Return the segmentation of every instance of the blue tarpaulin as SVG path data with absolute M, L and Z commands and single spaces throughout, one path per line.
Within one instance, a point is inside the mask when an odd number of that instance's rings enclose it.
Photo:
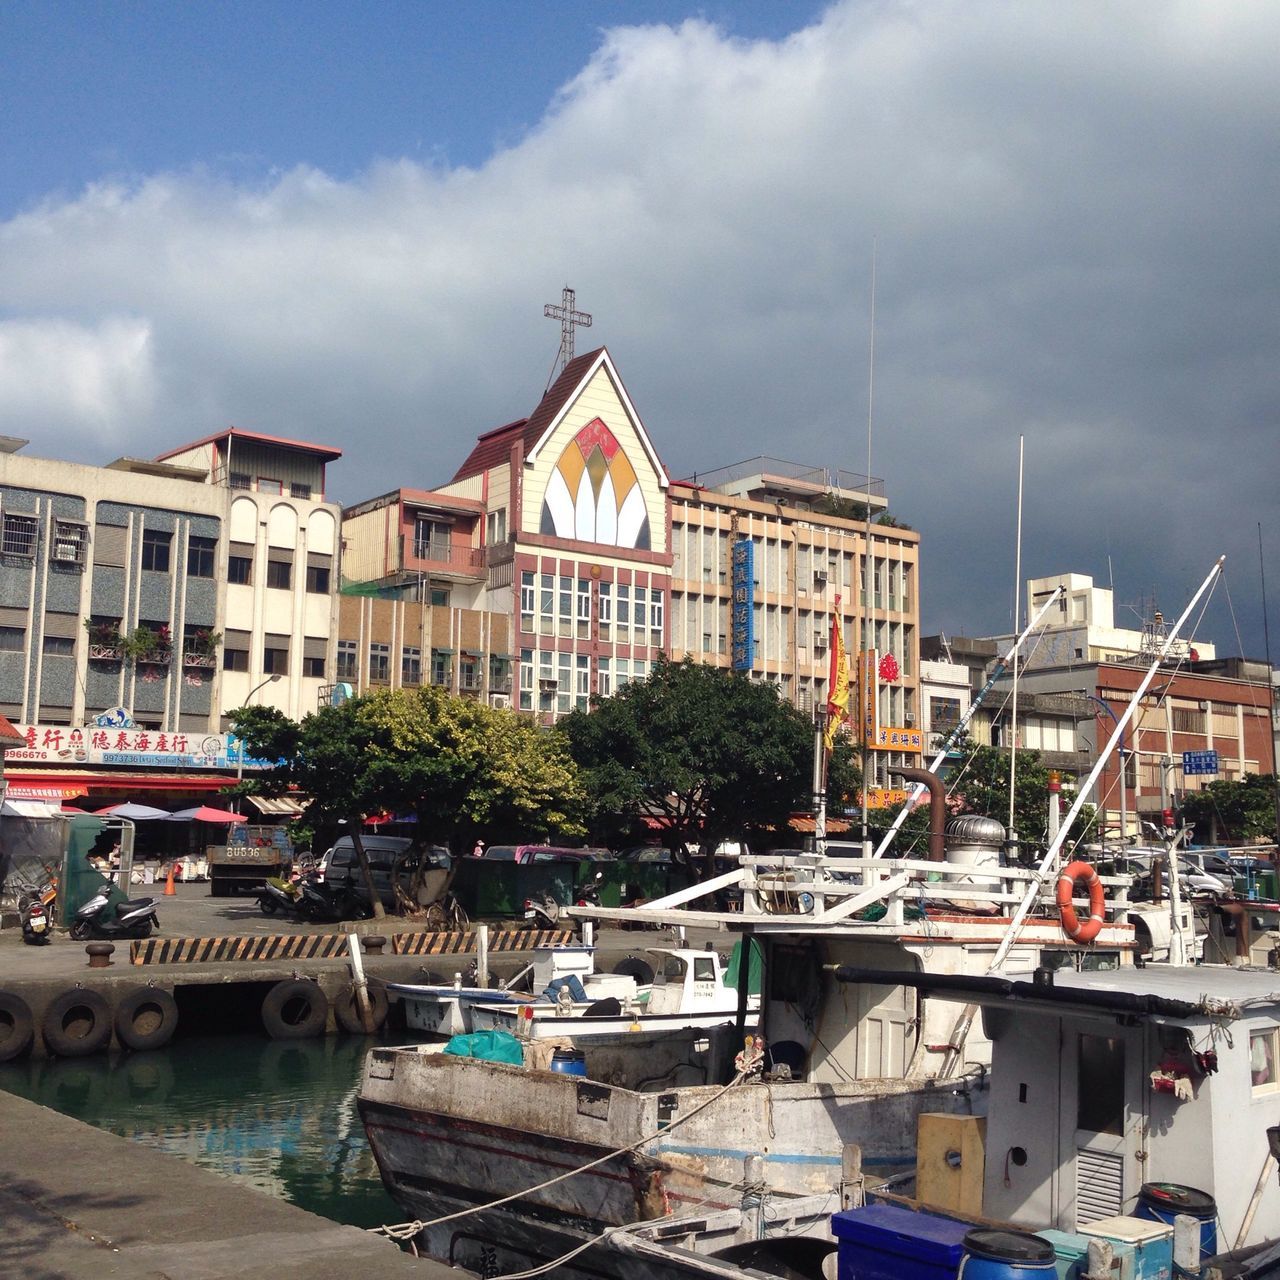
M 444 1046 L 443 1053 L 523 1066 L 523 1050 L 520 1041 L 510 1034 L 499 1029 L 454 1036 Z

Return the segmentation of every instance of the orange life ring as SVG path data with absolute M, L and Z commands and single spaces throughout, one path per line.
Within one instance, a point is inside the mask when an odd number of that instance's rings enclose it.
M 1091 865 L 1082 861 L 1073 861 L 1061 872 L 1057 882 L 1056 900 L 1060 916 L 1061 927 L 1068 938 L 1079 943 L 1091 942 L 1097 937 L 1104 923 L 1104 888 L 1097 874 Z M 1089 919 L 1082 924 L 1078 920 L 1072 901 L 1073 893 L 1076 881 L 1082 881 L 1089 894 Z

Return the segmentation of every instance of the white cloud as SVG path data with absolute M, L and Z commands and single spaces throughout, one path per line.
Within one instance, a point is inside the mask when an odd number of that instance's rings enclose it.
M 549 373 L 558 333 L 540 310 L 568 282 L 596 321 L 579 344 L 607 343 L 670 470 L 687 475 L 764 451 L 861 471 L 865 457 L 870 257 L 878 244 L 873 470 L 886 478 L 894 507 L 925 534 L 925 626 L 983 630 L 1008 622 L 1017 435 L 1027 433 L 1027 573 L 1073 568 L 1104 577 L 1110 552 L 1121 597 L 1157 588 L 1170 615 L 1222 549 L 1248 557 L 1257 519 L 1274 521 L 1278 244 L 1273 51 L 1280 39 L 1280 9 L 1243 3 L 1108 4 L 892 3 L 835 5 L 819 23 L 778 43 L 734 40 L 702 22 L 608 31 L 597 54 L 519 142 L 475 170 L 381 161 L 348 183 L 302 167 L 246 185 L 197 170 L 97 186 L 0 223 L 0 431 L 33 437 L 33 452 L 77 458 L 158 451 L 230 422 L 343 447 L 332 481 L 343 500 L 447 478 L 478 432 L 532 410 Z

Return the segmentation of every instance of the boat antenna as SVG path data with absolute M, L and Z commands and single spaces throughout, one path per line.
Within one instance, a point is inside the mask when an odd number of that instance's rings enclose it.
M 1258 537 L 1264 641 L 1264 654 L 1268 672 L 1269 702 L 1271 725 L 1276 725 L 1276 686 L 1273 672 L 1270 647 L 1261 522 L 1258 522 Z M 1275 836 L 1278 850 L 1280 850 L 1280 768 L 1277 764 L 1276 735 L 1274 731 L 1269 735 L 1272 748 L 1272 769 L 1273 799 L 1275 814 Z
M 1009 789 L 1009 815 L 1007 838 L 1010 849 L 1017 849 L 1017 835 L 1015 823 L 1016 767 L 1018 739 L 1018 700 L 1020 664 L 1015 657 L 1012 676 L 1011 729 Z M 1012 630 L 1016 635 L 1021 617 L 1021 560 L 1022 538 L 1023 484 L 1024 435 L 1019 435 L 1015 568 L 1015 585 Z
M 876 286 L 877 239 L 873 237 L 870 296 L 868 403 L 866 440 L 865 505 L 863 596 L 864 605 L 858 658 L 859 670 L 859 698 L 858 733 L 861 741 L 861 841 L 863 857 L 870 856 L 871 848 L 868 830 L 868 767 L 871 758 L 868 751 L 864 707 L 874 701 L 878 702 L 878 688 L 875 683 L 875 662 L 865 656 L 874 652 L 874 616 L 871 499 L 872 433 L 874 387 L 875 299 Z

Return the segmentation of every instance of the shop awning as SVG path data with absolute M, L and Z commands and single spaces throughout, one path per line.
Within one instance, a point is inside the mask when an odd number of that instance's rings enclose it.
M 217 792 L 233 784 L 236 779 L 231 774 L 211 771 L 155 772 L 65 770 L 28 770 L 11 768 L 4 771 L 11 796 L 36 788 L 58 788 L 60 798 L 107 793 L 126 793 L 130 798 L 143 793 L 160 791 L 203 792 Z M 54 798 L 41 793 L 30 798 Z
M 17 782 L 9 780 L 4 793 L 9 800 L 38 800 L 59 803 L 63 800 L 85 795 L 87 791 L 86 786 L 73 783 L 45 783 Z
M 263 815 L 295 817 L 302 815 L 309 801 L 305 798 L 285 797 L 266 797 L 254 795 L 249 795 L 244 798 Z
M 41 800 L 13 799 L 6 798 L 0 806 L 0 817 L 47 818 L 61 815 L 63 811 L 60 804 Z

